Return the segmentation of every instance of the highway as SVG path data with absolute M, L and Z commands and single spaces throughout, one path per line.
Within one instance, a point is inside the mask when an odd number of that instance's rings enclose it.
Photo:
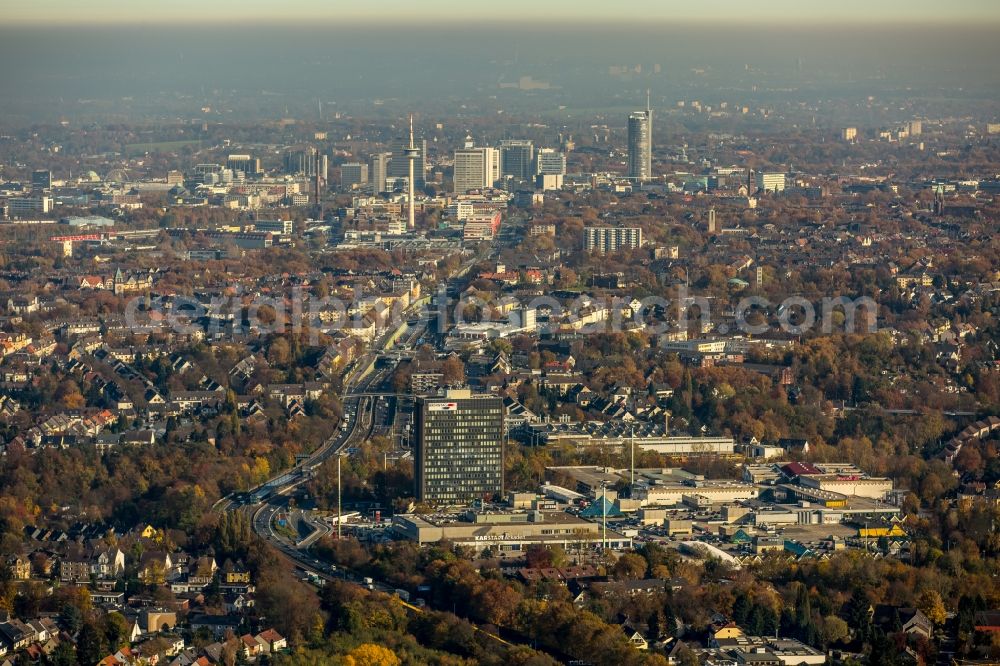
M 367 369 L 374 366 L 381 356 L 397 362 L 403 354 L 386 350 L 397 331 L 397 327 L 375 339 L 364 354 L 355 361 L 343 379 L 344 394 L 343 401 L 344 417 L 347 427 L 336 432 L 306 458 L 289 470 L 277 475 L 249 492 L 252 504 L 259 504 L 271 496 L 291 493 L 300 485 L 307 480 L 312 469 L 335 455 L 342 454 L 356 440 L 362 441 L 374 434 L 385 416 L 388 405 L 376 403 L 376 396 L 382 393 L 377 389 L 391 371 L 391 367 L 374 370 L 366 374 L 362 374 Z M 402 322 L 416 322 L 405 334 L 405 339 L 402 344 L 411 346 L 423 337 L 434 314 L 423 311 L 423 307 L 414 305 L 402 313 Z M 237 508 L 234 499 L 230 496 L 221 499 L 214 505 L 215 510 L 224 512 Z M 467 262 L 452 275 L 448 282 L 456 282 L 462 279 L 478 258 Z
M 363 580 L 357 573 L 345 568 L 328 564 L 289 543 L 284 537 L 274 530 L 274 519 L 276 514 L 283 510 L 283 507 L 269 503 L 260 505 L 252 514 L 252 525 L 254 532 L 266 539 L 278 550 L 279 556 L 304 573 L 312 576 L 314 581 L 327 582 L 337 580 L 353 583 L 373 591 L 394 595 L 395 589 L 384 582 L 373 580 L 370 586 L 364 585 Z M 506 647 L 512 647 L 516 644 L 483 629 L 470 622 L 476 632 Z M 415 614 L 425 612 L 423 608 L 397 597 L 397 601 L 410 612 Z
M 390 369 L 384 368 L 372 372 L 358 381 L 353 391 L 345 395 L 343 402 L 343 423 L 347 424 L 347 429 L 339 429 L 306 458 L 296 463 L 292 468 L 281 473 L 249 491 L 249 501 L 256 505 L 275 495 L 287 495 L 310 478 L 311 470 L 336 455 L 343 453 L 354 441 L 362 441 L 370 435 L 375 425 L 374 410 L 376 398 L 372 394 L 371 389 L 380 385 L 385 379 Z M 360 358 L 344 381 L 345 385 L 354 378 L 354 374 L 374 363 L 378 352 L 369 352 Z M 219 500 L 213 508 L 221 513 L 239 508 L 239 502 L 231 495 Z
M 396 363 L 358 376 L 366 369 L 374 366 L 380 356 L 399 362 L 400 352 L 384 352 L 395 331 L 388 331 L 373 342 L 368 351 L 357 360 L 344 378 L 343 425 L 313 452 L 290 469 L 275 476 L 248 492 L 243 502 L 232 496 L 221 498 L 212 508 L 218 512 L 239 511 L 248 514 L 253 532 L 271 544 L 289 565 L 313 577 L 314 581 L 330 581 L 336 579 L 361 584 L 361 580 L 354 572 L 322 562 L 306 550 L 322 535 L 323 528 L 303 539 L 293 542 L 274 528 L 277 513 L 288 511 L 288 498 L 311 477 L 312 470 L 335 455 L 344 455 L 347 450 L 375 434 L 389 422 L 393 413 L 395 396 L 379 390 Z M 424 336 L 432 315 L 416 318 L 416 323 L 405 335 L 404 345 L 411 346 Z M 506 647 L 514 644 L 473 624 L 477 632 Z M 373 581 L 369 589 L 394 595 L 395 590 L 384 582 Z M 400 603 L 412 613 L 424 612 L 422 608 L 400 599 Z M 451 278 L 456 281 L 466 274 L 471 266 L 470 261 Z M 417 312 L 406 312 L 412 321 Z

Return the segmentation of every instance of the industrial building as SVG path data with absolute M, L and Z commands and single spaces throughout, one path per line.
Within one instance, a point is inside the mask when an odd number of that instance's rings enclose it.
M 633 445 L 639 450 L 646 450 L 675 456 L 710 455 L 732 456 L 735 451 L 735 440 L 729 436 L 693 436 L 670 433 L 665 423 L 640 422 L 628 423 L 617 421 L 587 421 L 580 422 L 536 423 L 526 424 L 525 431 L 532 441 L 547 443 L 571 442 L 579 446 L 601 446 L 621 450 Z
M 591 522 L 564 512 L 532 512 L 473 513 L 426 516 L 403 514 L 394 516 L 392 529 L 399 536 L 416 542 L 421 545 L 446 540 L 456 545 L 471 547 L 479 555 L 489 548 L 501 558 L 518 558 L 531 545 L 559 545 L 569 552 L 582 549 L 591 550 L 604 546 L 616 550 L 631 548 L 632 539 L 613 530 L 607 530 L 601 522 Z

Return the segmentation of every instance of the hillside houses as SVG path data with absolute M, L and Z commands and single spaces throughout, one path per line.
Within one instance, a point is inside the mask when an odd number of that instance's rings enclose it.
M 156 272 L 124 271 L 119 268 L 113 274 L 106 276 L 84 275 L 74 279 L 78 290 L 106 290 L 118 295 L 149 291 L 153 286 L 153 277 Z

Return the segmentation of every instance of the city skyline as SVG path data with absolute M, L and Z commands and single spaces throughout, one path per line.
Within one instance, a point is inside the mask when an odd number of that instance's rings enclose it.
M 394 0 L 379 4 L 377 11 L 366 5 L 322 2 L 318 0 L 294 0 L 279 6 L 260 0 L 235 1 L 225 0 L 207 6 L 195 0 L 178 0 L 168 6 L 152 7 L 122 0 L 98 0 L 84 5 L 66 0 L 53 0 L 44 4 L 22 0 L 0 0 L 0 12 L 9 24 L 102 24 L 155 23 L 180 24 L 213 22 L 242 23 L 260 21 L 292 22 L 299 21 L 328 21 L 336 23 L 370 23 L 389 24 L 402 22 L 451 23 L 467 20 L 510 20 L 514 17 L 563 25 L 621 20 L 623 15 L 608 5 L 595 3 L 584 4 L 558 0 L 540 5 L 521 0 L 505 4 L 502 11 L 485 3 L 463 5 L 460 12 L 444 0 L 432 0 L 415 8 L 412 4 Z M 859 0 L 846 0 L 835 5 L 775 0 L 754 7 L 753 13 L 745 12 L 746 4 L 737 0 L 719 0 L 709 13 L 688 3 L 640 0 L 633 4 L 628 16 L 644 15 L 644 22 L 686 22 L 766 24 L 823 23 L 832 22 L 862 26 L 881 23 L 973 23 L 977 25 L 1000 23 L 1000 5 L 984 0 L 963 0 L 949 4 L 948 13 L 942 13 L 940 3 L 929 0 L 891 0 L 873 5 Z
M 1000 68 L 1000 2 L 983 0 L 688 2 L 383 2 L 373 6 L 332 0 L 0 1 L 0 314 L 0 666 L 461 664 L 465 666 L 1000 665 Z

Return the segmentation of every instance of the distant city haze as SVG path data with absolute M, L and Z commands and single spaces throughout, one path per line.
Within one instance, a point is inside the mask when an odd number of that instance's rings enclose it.
M 319 121 L 340 114 L 375 120 L 416 112 L 432 118 L 520 118 L 561 126 L 597 122 L 623 128 L 629 113 L 644 108 L 647 88 L 656 113 L 685 101 L 758 107 L 802 102 L 804 123 L 881 124 L 897 109 L 924 117 L 970 111 L 995 117 L 1000 91 L 999 3 L 959 1 L 934 14 L 931 2 L 876 2 L 865 12 L 859 3 L 717 2 L 710 13 L 671 3 L 635 2 L 611 15 L 610 5 L 571 7 L 566 3 L 506 3 L 502 15 L 489 6 L 466 3 L 458 14 L 441 2 L 421 3 L 417 12 L 394 0 L 378 4 L 378 11 L 304 0 L 280 4 L 281 17 L 271 15 L 278 4 L 181 1 L 167 5 L 99 0 L 84 5 L 58 0 L 43 3 L 0 0 L 0 61 L 17 64 L 0 70 L 0 127 L 54 122 L 169 122 L 194 118 L 251 122 L 289 117 Z M 677 131 L 667 117 L 653 131 L 662 139 Z M 865 107 L 837 116 L 836 105 L 845 101 Z
M 992 0 L 955 0 L 945 3 L 934 0 L 843 0 L 834 3 L 796 0 L 773 0 L 749 3 L 742 0 L 721 0 L 708 4 L 671 0 L 635 0 L 624 6 L 613 3 L 554 0 L 539 3 L 526 0 L 511 0 L 505 3 L 465 2 L 434 0 L 418 3 L 396 0 L 372 3 L 319 0 L 294 0 L 278 3 L 267 0 L 219 0 L 212 2 L 197 0 L 175 0 L 169 3 L 137 2 L 133 0 L 94 0 L 86 3 L 75 0 L 0 0 L 0 15 L 5 23 L 86 23 L 163 22 L 202 23 L 208 21 L 240 22 L 262 20 L 309 20 L 389 22 L 411 21 L 430 22 L 482 19 L 530 20 L 560 22 L 635 19 L 641 16 L 644 21 L 691 21 L 748 23 L 835 22 L 863 25 L 882 22 L 972 22 L 980 24 L 1000 21 L 1000 4 Z

